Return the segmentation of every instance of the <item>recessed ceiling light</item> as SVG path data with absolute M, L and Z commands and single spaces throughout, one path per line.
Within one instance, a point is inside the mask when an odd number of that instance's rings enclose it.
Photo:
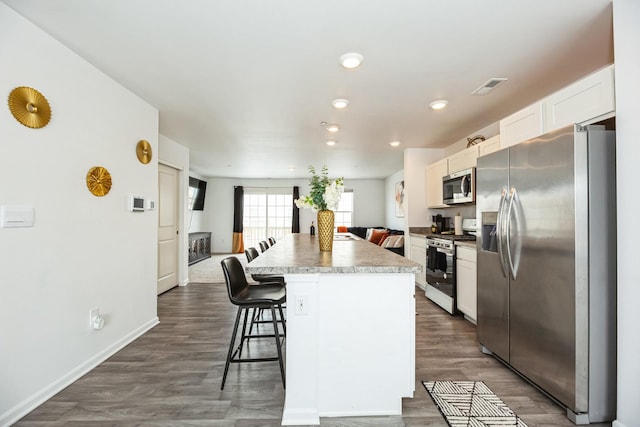
M 438 100 L 431 102 L 429 105 L 431 109 L 438 110 L 445 108 L 447 106 L 448 102 L 447 100 Z
M 334 146 L 336 145 L 336 141 L 334 140 L 330 140 L 326 141 L 326 144 L 329 146 Z
M 339 125 L 335 124 L 330 124 L 325 128 L 330 132 L 335 132 L 339 131 Z
M 400 145 L 400 141 L 392 141 L 388 143 L 390 144 L 389 145 L 393 147 L 396 147 Z
M 348 53 L 340 56 L 340 62 L 343 67 L 350 69 L 357 68 L 361 64 L 363 60 L 363 56 L 358 53 Z
M 291 167 L 287 170 L 289 170 L 291 172 L 295 171 L 295 168 Z
M 342 109 L 348 106 L 349 102 L 349 100 L 345 99 L 335 99 L 330 103 L 337 109 Z

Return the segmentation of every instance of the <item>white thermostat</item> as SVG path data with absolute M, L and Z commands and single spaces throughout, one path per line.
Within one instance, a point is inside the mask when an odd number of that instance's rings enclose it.
M 130 196 L 129 205 L 129 210 L 132 212 L 143 212 L 145 209 L 145 200 L 143 197 L 139 196 Z

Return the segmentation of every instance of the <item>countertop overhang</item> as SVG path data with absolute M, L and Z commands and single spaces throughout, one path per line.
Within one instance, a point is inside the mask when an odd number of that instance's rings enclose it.
M 292 234 L 279 241 L 246 266 L 247 273 L 254 274 L 294 274 L 333 273 L 417 273 L 423 270 L 421 265 L 370 242 L 359 238 L 349 233 L 337 233 L 333 243 L 333 250 L 329 252 L 320 251 L 317 236 L 311 236 L 307 234 Z

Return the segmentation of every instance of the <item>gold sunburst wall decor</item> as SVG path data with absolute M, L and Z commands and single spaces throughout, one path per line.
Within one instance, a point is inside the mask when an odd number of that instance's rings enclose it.
M 95 166 L 89 170 L 86 176 L 86 183 L 89 190 L 93 195 L 100 197 L 104 196 L 109 193 L 112 185 L 112 181 L 111 176 L 107 169 L 103 167 L 99 166 Z
M 144 164 L 148 164 L 151 160 L 152 156 L 152 150 L 151 146 L 149 142 L 145 140 L 141 140 L 137 143 L 136 150 L 136 154 L 139 161 Z
M 10 94 L 8 100 L 9 109 L 18 122 L 30 128 L 41 128 L 45 126 L 49 123 L 51 116 L 51 108 L 46 98 L 38 91 L 32 88 L 23 86 L 13 89 Z

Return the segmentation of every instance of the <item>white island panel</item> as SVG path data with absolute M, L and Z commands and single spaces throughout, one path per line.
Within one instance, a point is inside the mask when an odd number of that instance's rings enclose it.
M 371 243 L 357 238 L 335 241 L 333 252 L 319 252 L 316 238 L 305 235 L 294 235 L 279 242 L 246 266 L 249 273 L 283 273 L 287 284 L 286 393 L 282 425 L 318 425 L 321 417 L 381 415 L 400 415 L 402 411 L 402 397 L 413 397 L 415 386 L 415 273 L 421 269 L 420 265 Z

